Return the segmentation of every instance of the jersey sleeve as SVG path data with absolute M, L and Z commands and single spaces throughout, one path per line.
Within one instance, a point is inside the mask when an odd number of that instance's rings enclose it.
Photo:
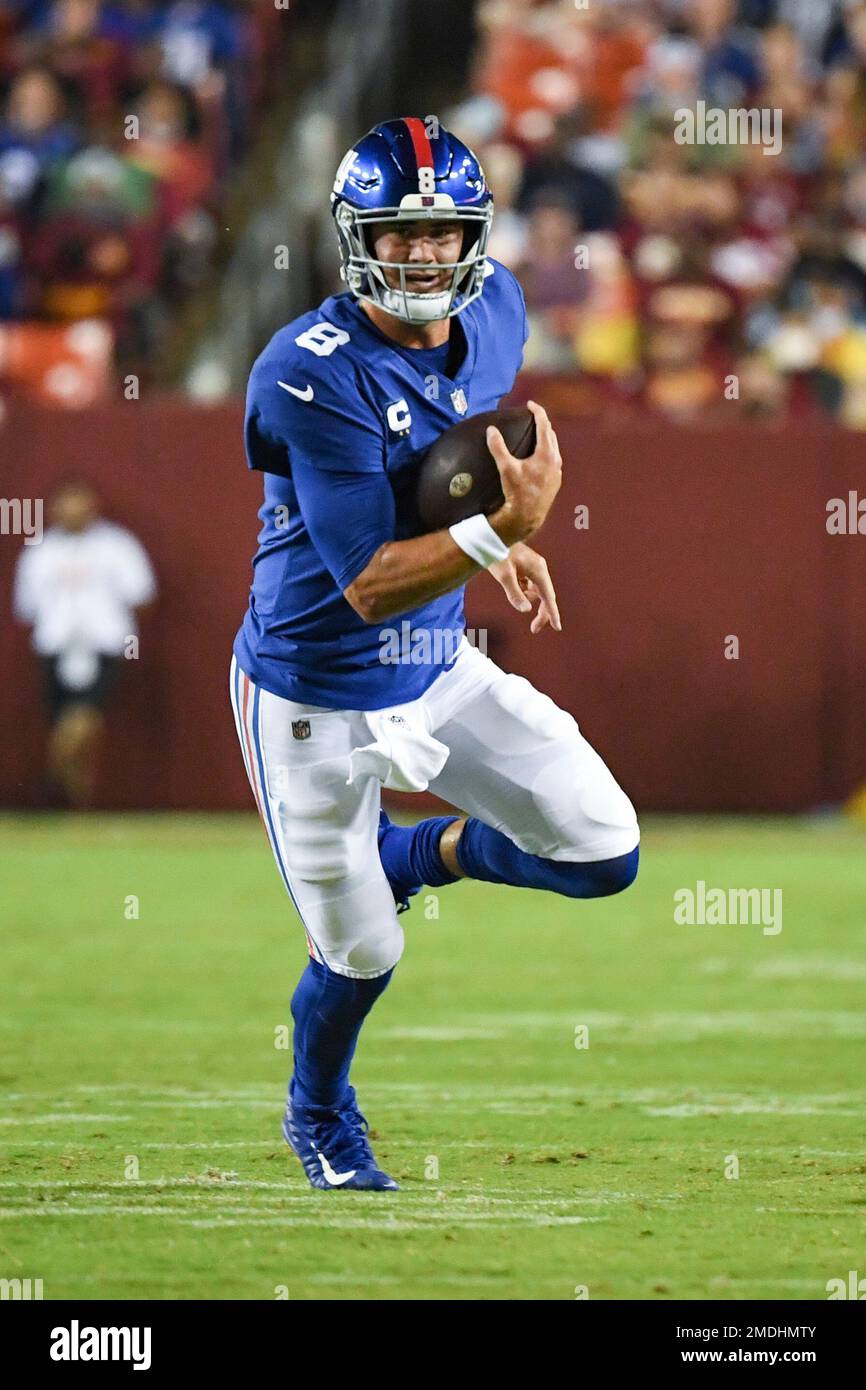
M 305 526 L 323 562 L 342 591 L 361 573 L 380 546 L 395 538 L 395 501 L 392 489 L 384 470 L 376 473 L 334 469 L 320 470 L 312 463 L 296 460 L 293 477 L 298 503 Z
M 247 460 L 250 468 L 292 477 L 292 464 L 298 459 L 314 463 L 319 469 L 365 473 L 385 472 L 385 448 L 383 431 L 371 404 L 364 398 L 351 371 L 339 377 L 324 371 L 320 363 L 295 354 L 283 365 L 261 360 L 254 367 L 247 394 L 246 417 Z
M 337 376 L 308 354 L 293 354 L 281 368 L 257 364 L 251 379 L 247 403 L 247 454 L 249 466 L 291 478 L 305 527 L 322 560 L 341 590 L 346 590 L 382 544 L 395 538 L 395 499 L 385 468 L 385 439 L 380 420 L 350 371 Z

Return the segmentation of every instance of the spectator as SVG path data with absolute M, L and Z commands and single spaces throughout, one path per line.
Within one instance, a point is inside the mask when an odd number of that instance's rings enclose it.
M 483 147 L 481 157 L 486 177 L 494 197 L 496 212 L 489 244 L 489 255 L 512 268 L 522 261 L 526 247 L 526 219 L 515 207 L 515 198 L 523 170 L 522 160 L 513 146 L 498 141 Z
M 580 138 L 587 128 L 584 112 L 579 110 L 568 117 L 562 117 L 556 122 L 551 139 L 542 145 L 527 163 L 526 170 L 516 201 L 519 209 L 524 212 L 542 195 L 552 195 L 569 204 L 582 227 L 588 232 L 607 230 L 615 225 L 618 211 L 618 201 L 615 189 L 608 179 L 580 163 Z
M 153 382 L 164 368 L 173 310 L 212 272 L 219 235 L 232 219 L 222 217 L 234 173 L 285 49 L 297 12 L 254 5 L 253 0 L 0 0 L 0 319 L 24 318 L 15 340 L 27 346 L 28 362 L 35 344 L 50 342 L 56 327 L 98 315 L 116 346 L 115 368 Z M 128 128 L 132 113 L 141 119 L 140 140 Z M 10 379 L 13 394 L 24 393 L 24 376 Z
M 41 310 L 47 317 L 68 322 L 97 316 L 109 320 L 122 345 L 121 353 L 134 354 L 148 330 L 148 317 L 156 292 L 161 269 L 155 180 L 109 151 L 95 148 L 82 151 L 58 174 L 48 187 L 45 212 L 29 247 L 28 264 L 41 283 Z
M 527 366 L 544 369 L 557 369 L 574 360 L 574 340 L 579 314 L 579 306 L 588 295 L 587 270 L 576 263 L 580 223 L 569 201 L 546 195 L 529 212 L 527 230 L 527 261 L 517 267 L 525 294 L 531 334 L 524 359 Z
M 178 0 L 168 6 L 159 34 L 162 57 L 162 73 L 167 79 L 191 88 L 198 100 L 215 153 L 227 159 L 238 159 L 246 144 L 249 116 L 245 95 L 245 62 L 248 50 L 248 31 L 242 15 L 233 13 L 229 7 L 214 0 Z M 227 123 L 223 142 L 222 121 Z
M 0 156 L 0 320 L 14 319 L 24 314 L 27 307 L 26 278 L 23 249 L 30 222 L 27 212 L 27 204 L 33 189 L 35 161 L 28 152 L 13 149 Z
M 214 184 L 215 172 L 212 159 L 199 140 L 200 126 L 194 102 L 184 88 L 163 80 L 154 80 L 141 94 L 132 108 L 139 120 L 138 138 L 129 142 L 127 159 L 136 167 L 144 169 L 159 179 L 164 218 L 169 228 L 174 229 L 195 209 L 206 207 Z
M 123 85 L 128 76 L 127 59 L 122 44 L 102 33 L 102 5 L 100 0 L 56 0 L 36 45 L 36 56 L 59 76 L 66 80 L 78 95 L 93 129 L 107 131 Z
M 13 601 L 16 618 L 32 628 L 32 642 L 42 664 L 51 729 L 47 757 L 47 772 L 69 806 L 83 809 L 92 805 L 96 780 L 98 748 L 105 724 L 105 711 L 125 649 L 137 633 L 136 611 L 153 600 L 156 590 L 153 572 L 145 550 L 127 529 L 102 519 L 94 486 L 81 479 L 69 479 L 58 487 L 49 503 L 50 526 L 39 545 L 25 546 L 17 566 Z
M 34 182 L 55 163 L 70 156 L 81 144 L 81 132 L 68 118 L 66 101 L 58 79 L 50 69 L 40 65 L 35 65 L 22 70 L 12 83 L 6 102 L 0 130 L 0 155 L 12 150 L 27 152 L 34 161 Z
M 685 10 L 688 27 L 700 45 L 702 56 L 700 79 L 700 94 L 710 105 L 723 108 L 749 106 L 758 88 L 761 75 L 753 34 L 749 30 L 741 31 L 735 25 L 737 6 L 734 0 L 692 0 Z
M 110 0 L 103 6 L 101 33 L 119 43 L 130 53 L 154 40 L 162 24 L 163 16 L 161 12 L 164 7 L 155 0 Z
M 507 168 L 506 251 L 523 236 L 522 268 L 535 336 L 528 345 L 527 362 L 570 375 L 576 400 L 611 400 L 610 391 L 669 415 L 703 417 L 721 398 L 722 383 L 731 372 L 742 375 L 741 413 L 777 414 L 821 408 L 851 427 L 866 428 L 866 184 L 862 154 L 866 124 L 866 2 L 852 0 L 603 0 L 584 11 L 562 0 L 484 0 L 479 10 L 481 38 L 473 96 L 464 109 L 496 112 L 494 173 Z M 681 112 L 697 112 L 698 102 L 732 115 L 749 108 L 782 114 L 782 139 L 751 127 L 748 138 L 681 137 Z M 569 273 L 568 244 L 573 230 L 593 252 L 586 271 Z M 515 157 L 524 163 L 519 192 L 512 205 Z

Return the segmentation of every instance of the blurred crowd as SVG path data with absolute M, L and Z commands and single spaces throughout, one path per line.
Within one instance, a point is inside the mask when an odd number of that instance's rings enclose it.
M 147 375 L 180 302 L 203 282 L 212 263 L 230 179 L 248 149 L 266 93 L 268 61 L 280 42 L 280 8 L 242 0 L 4 0 L 0 6 L 0 376 L 51 400 L 83 405 L 97 393 L 111 363 Z
M 782 418 L 828 412 L 851 428 L 866 428 L 866 2 L 854 0 L 481 0 L 473 91 L 446 119 L 480 153 L 498 206 L 490 252 L 517 271 L 525 287 L 533 331 L 525 365 L 559 374 L 559 408 L 578 414 L 633 407 L 677 418 L 731 418 L 731 412 Z M 706 110 L 761 109 L 782 122 L 779 152 L 767 153 L 763 142 L 688 143 L 678 114 L 704 102 Z

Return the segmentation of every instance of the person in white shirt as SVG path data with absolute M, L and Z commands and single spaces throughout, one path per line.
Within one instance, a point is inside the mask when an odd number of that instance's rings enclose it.
M 96 780 L 98 746 L 104 725 L 104 709 L 122 657 L 137 634 L 136 610 L 154 599 L 156 592 L 154 573 L 145 550 L 126 528 L 101 518 L 97 490 L 83 479 L 70 479 L 61 484 L 49 501 L 50 525 L 39 544 L 25 545 L 17 564 L 13 600 L 15 617 L 32 628 L 32 645 L 42 661 L 48 705 L 52 723 L 47 759 L 49 775 L 73 807 L 88 807 L 92 802 Z

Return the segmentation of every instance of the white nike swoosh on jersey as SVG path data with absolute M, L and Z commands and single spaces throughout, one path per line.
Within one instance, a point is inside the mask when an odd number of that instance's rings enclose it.
M 311 401 L 314 397 L 313 387 L 308 385 L 303 391 L 280 380 L 277 384 L 284 389 L 303 401 Z
M 333 1186 L 339 1186 L 344 1184 L 355 1176 L 356 1170 L 350 1170 L 344 1173 L 336 1174 L 327 1159 L 322 1153 L 317 1151 L 317 1155 L 322 1166 L 323 1174 L 327 1182 Z

